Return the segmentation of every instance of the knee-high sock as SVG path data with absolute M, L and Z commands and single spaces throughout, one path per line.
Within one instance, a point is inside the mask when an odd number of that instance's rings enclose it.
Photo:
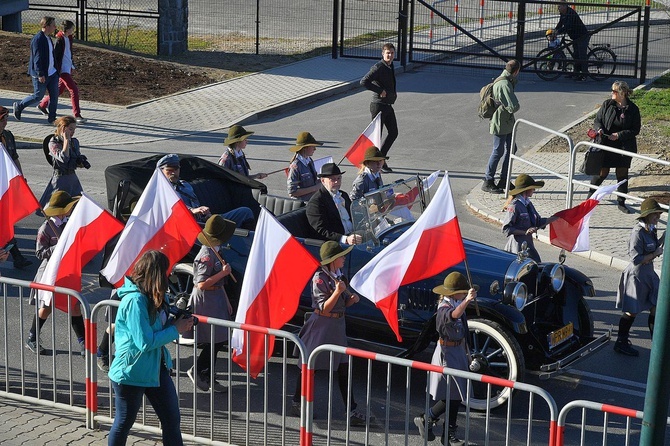
M 619 322 L 619 327 L 617 337 L 617 342 L 626 342 L 629 337 L 629 333 L 635 319 L 635 317 L 624 313 L 621 318 Z

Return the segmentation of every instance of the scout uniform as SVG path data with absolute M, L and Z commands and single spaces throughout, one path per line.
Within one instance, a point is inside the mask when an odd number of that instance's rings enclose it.
M 323 143 L 316 141 L 314 137 L 308 132 L 301 132 L 296 139 L 296 144 L 288 149 L 295 154 L 290 164 L 287 179 L 287 191 L 290 196 L 307 202 L 313 194 L 308 194 L 295 197 L 294 194 L 300 189 L 312 187 L 318 183 L 318 179 L 317 174 L 313 160 L 310 156 L 303 156 L 302 149 L 306 147 L 314 147 L 323 145 Z
M 228 146 L 219 159 L 218 164 L 245 176 L 249 176 L 250 166 L 246 159 L 246 157 L 242 150 L 236 150 L 234 147 L 235 143 L 245 140 L 255 132 L 247 131 L 240 125 L 234 125 L 229 130 L 228 136 L 224 140 L 224 145 Z
M 361 197 L 368 192 L 376 190 L 383 186 L 383 181 L 380 172 L 373 174 L 367 166 L 362 169 L 354 180 L 350 199 L 355 200 Z M 372 146 L 366 149 L 363 162 L 364 166 L 367 161 L 378 161 L 387 160 L 390 158 L 383 155 L 377 147 Z
M 530 199 L 524 197 L 518 194 L 530 189 L 537 189 L 544 186 L 544 181 L 534 181 L 532 177 L 526 174 L 522 174 L 517 177 L 515 184 L 515 188 L 509 192 L 514 198 L 507 208 L 502 230 L 507 237 L 507 242 L 504 249 L 515 254 L 521 250 L 523 242 L 527 242 L 528 256 L 537 262 L 540 262 L 540 256 L 534 246 L 534 242 L 531 234 L 517 235 L 513 231 L 527 231 L 530 227 L 544 228 L 547 223 L 547 218 L 542 218 L 536 210 Z

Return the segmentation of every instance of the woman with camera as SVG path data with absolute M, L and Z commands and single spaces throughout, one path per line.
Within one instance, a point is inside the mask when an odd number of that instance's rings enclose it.
M 179 335 L 187 332 L 193 328 L 193 317 L 170 319 L 165 296 L 168 287 L 169 259 L 159 251 L 152 250 L 144 253 L 134 266 L 131 276 L 124 279 L 124 285 L 117 291 L 121 301 L 116 318 L 115 329 L 116 353 L 108 373 L 115 395 L 115 419 L 108 438 L 108 445 L 125 445 L 128 435 L 146 395 L 161 423 L 163 445 L 182 445 L 179 404 L 178 397 L 169 371 L 172 367 L 172 359 L 165 345 L 178 339 Z
M 83 190 L 80 182 L 75 172 L 77 168 L 83 167 L 87 169 L 91 167 L 85 156 L 81 154 L 79 140 L 73 136 L 76 130 L 77 122 L 73 116 L 63 116 L 55 120 L 56 129 L 48 145 L 49 153 L 53 167 L 53 174 L 50 182 L 47 186 L 40 200 L 41 207 L 44 207 L 48 202 L 53 192 L 57 190 L 62 190 L 73 196 L 80 196 Z

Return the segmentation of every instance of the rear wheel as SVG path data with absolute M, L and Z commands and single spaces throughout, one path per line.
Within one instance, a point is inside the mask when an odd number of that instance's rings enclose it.
M 587 58 L 588 71 L 591 78 L 597 81 L 602 81 L 612 76 L 616 68 L 616 56 L 612 51 L 606 48 L 598 47 L 590 51 Z
M 536 73 L 541 79 L 548 81 L 555 80 L 562 75 L 560 63 L 555 57 L 556 53 L 551 54 L 553 50 L 549 48 L 546 48 L 540 51 L 536 57 L 535 65 Z
M 168 278 L 168 293 L 173 303 L 177 299 L 182 296 L 188 297 L 190 295 L 193 288 L 193 269 L 192 264 L 179 263 L 174 266 Z
M 522 350 L 517 341 L 509 331 L 498 323 L 483 319 L 473 319 L 468 321 L 471 359 L 471 365 L 480 368 L 475 372 L 512 381 L 523 381 L 525 373 L 525 364 Z M 471 407 L 476 410 L 486 410 L 487 406 L 488 390 L 488 384 L 481 382 L 472 382 L 472 388 L 473 394 L 470 400 Z M 510 396 L 512 389 L 507 387 L 491 386 L 489 406 L 491 410 L 504 404 Z

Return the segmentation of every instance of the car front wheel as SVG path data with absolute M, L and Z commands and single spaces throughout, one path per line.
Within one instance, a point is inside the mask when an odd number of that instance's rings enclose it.
M 517 341 L 509 331 L 498 323 L 483 319 L 472 319 L 468 321 L 471 359 L 471 371 L 482 374 L 513 381 L 523 381 L 525 372 L 525 364 L 521 348 Z M 472 394 L 470 400 L 471 408 L 477 410 L 487 410 L 488 384 L 481 382 L 472 382 Z M 491 410 L 504 404 L 510 396 L 512 389 L 507 387 L 491 386 L 489 406 Z

